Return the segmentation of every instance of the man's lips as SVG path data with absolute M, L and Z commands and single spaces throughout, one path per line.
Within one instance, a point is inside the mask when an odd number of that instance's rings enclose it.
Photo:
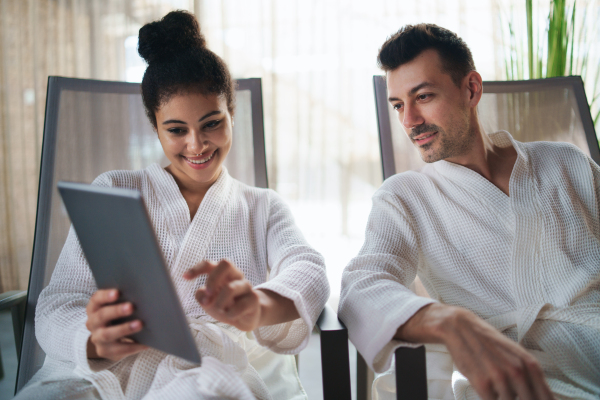
M 413 138 L 412 139 L 417 145 L 421 145 L 425 144 L 429 142 L 435 138 L 438 132 L 437 131 L 433 132 L 424 133 Z

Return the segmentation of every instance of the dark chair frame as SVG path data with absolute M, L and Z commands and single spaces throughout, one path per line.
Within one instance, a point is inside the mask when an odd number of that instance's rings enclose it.
M 15 389 L 15 394 L 26 384 L 36 371 L 34 363 L 35 346 L 39 346 L 35 338 L 34 324 L 35 310 L 39 294 L 43 288 L 49 229 L 50 207 L 54 188 L 52 187 L 54 168 L 56 137 L 60 96 L 63 90 L 81 91 L 103 93 L 140 94 L 140 85 L 136 83 L 100 81 L 50 76 L 48 82 L 44 135 L 42 151 L 34 243 L 28 291 L 14 291 L 0 294 L 0 310 L 12 309 L 13 326 L 19 364 Z M 324 399 L 351 399 L 351 392 L 347 330 L 330 307 L 326 305 L 315 325 L 320 334 L 323 386 Z M 255 186 L 268 188 L 264 133 L 261 78 L 237 80 L 237 90 L 250 90 L 251 96 L 254 154 Z
M 581 119 L 591 157 L 596 163 L 600 164 L 600 150 L 582 79 L 578 76 L 552 78 L 521 81 L 491 81 L 483 82 L 484 93 L 514 93 L 560 87 L 568 87 L 572 89 L 575 96 L 577 108 Z M 397 399 L 404 399 L 427 400 L 427 386 L 425 348 L 422 346 L 417 348 L 398 348 L 395 353 Z M 384 180 L 401 171 L 396 171 L 393 149 L 392 134 L 388 104 L 385 76 L 374 76 L 373 79 L 380 145 L 381 158 Z M 366 375 L 357 378 L 366 381 Z

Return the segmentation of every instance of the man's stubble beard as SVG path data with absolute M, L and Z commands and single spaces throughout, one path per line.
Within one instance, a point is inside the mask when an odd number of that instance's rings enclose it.
M 476 133 L 471 127 L 468 121 L 468 117 L 465 112 L 463 116 L 464 120 L 458 121 L 453 121 L 449 129 L 449 135 L 446 131 L 434 124 L 426 124 L 413 128 L 410 134 L 411 141 L 415 137 L 426 132 L 433 132 L 437 131 L 438 139 L 417 148 L 423 161 L 427 163 L 432 163 L 437 161 L 460 156 L 468 153 L 474 142 Z M 426 151 L 436 144 L 438 150 L 431 153 Z

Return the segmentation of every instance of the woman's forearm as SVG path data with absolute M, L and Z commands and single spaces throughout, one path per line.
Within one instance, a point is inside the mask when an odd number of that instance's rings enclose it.
M 282 296 L 272 291 L 265 289 L 257 289 L 261 311 L 259 323 L 260 327 L 282 323 L 291 321 L 299 318 L 300 316 L 292 300 Z

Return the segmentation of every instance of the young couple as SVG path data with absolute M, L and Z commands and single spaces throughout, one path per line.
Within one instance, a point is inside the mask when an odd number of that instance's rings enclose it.
M 486 135 L 480 127 L 476 108 L 482 94 L 482 83 L 467 45 L 452 32 L 431 24 L 404 27 L 381 46 L 379 64 L 386 73 L 389 98 L 406 132 L 428 165 L 420 172 L 405 172 L 388 179 L 374 196 L 364 246 L 344 271 L 339 314 L 358 350 L 376 372 L 388 371 L 395 348 L 416 343 L 428 344 L 429 397 L 442 399 L 591 399 L 600 397 L 600 167 L 573 146 L 556 143 L 519 143 L 505 131 Z M 16 398 L 157 399 L 305 399 L 293 357 L 307 344 L 310 332 L 330 293 L 323 258 L 305 242 L 286 205 L 274 191 L 246 186 L 230 177 L 222 165 L 232 145 L 232 117 L 235 110 L 234 85 L 225 62 L 208 49 L 193 14 L 177 11 L 140 29 L 139 54 L 149 63 L 142 82 L 143 103 L 170 165 L 164 169 L 155 164 L 141 171 L 110 171 L 99 176 L 94 184 L 138 189 L 143 195 L 176 288 L 204 362 L 200 367 L 129 340 L 128 336 L 143 329 L 143 320 L 114 325 L 110 322 L 133 313 L 134 304 L 116 304 L 117 290 L 98 290 L 72 229 L 50 282 L 40 296 L 36 312 L 36 336 L 47 356 L 45 364 Z M 395 398 L 391 375 L 384 373 L 375 381 L 375 398 Z M 431 298 L 418 297 L 407 288 L 418 274 Z

